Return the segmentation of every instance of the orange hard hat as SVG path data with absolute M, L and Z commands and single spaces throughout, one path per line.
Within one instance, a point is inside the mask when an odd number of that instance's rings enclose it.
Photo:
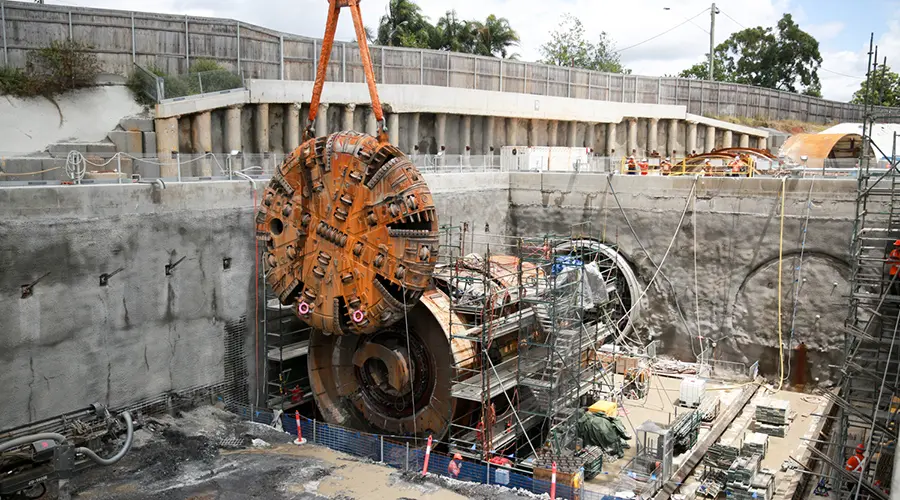
M 897 240 L 894 242 L 894 246 L 900 246 L 900 240 Z
M 457 453 L 453 455 L 453 459 L 456 460 L 462 460 L 462 458 L 461 454 Z
M 861 453 L 865 451 L 865 446 L 861 443 L 857 445 L 856 450 L 859 453 Z

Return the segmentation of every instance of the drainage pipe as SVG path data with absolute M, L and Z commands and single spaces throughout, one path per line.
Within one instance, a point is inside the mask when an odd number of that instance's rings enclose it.
M 120 450 L 116 454 L 109 458 L 104 459 L 88 448 L 80 447 L 75 449 L 76 453 L 81 453 L 97 464 L 106 466 L 114 464 L 123 458 L 130 449 L 133 442 L 133 431 L 134 431 L 132 418 L 129 411 L 125 411 L 119 415 L 124 421 L 126 425 L 126 437 L 125 442 Z

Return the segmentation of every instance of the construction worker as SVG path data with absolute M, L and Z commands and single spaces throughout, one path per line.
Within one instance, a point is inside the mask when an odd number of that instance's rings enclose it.
M 862 472 L 864 463 L 864 458 L 865 446 L 861 443 L 856 446 L 856 453 L 849 458 L 846 463 L 845 468 L 848 471 L 857 473 Z
M 743 170 L 744 164 L 739 155 L 736 155 L 733 160 L 728 163 L 731 168 L 731 172 L 730 177 L 738 177 Z
M 449 476 L 457 480 L 461 472 L 462 461 L 462 457 L 459 453 L 455 453 L 448 465 L 448 472 Z
M 661 171 L 661 175 L 666 176 L 670 175 L 672 167 L 672 165 L 669 157 L 666 157 L 664 161 L 661 162 L 660 167 Z
M 900 279 L 897 275 L 900 270 L 900 240 L 896 240 L 893 245 L 893 248 L 889 255 L 887 262 L 890 265 L 889 272 L 892 282 L 890 290 L 892 294 L 900 294 Z
M 633 155 L 628 157 L 626 162 L 627 170 L 627 174 L 630 175 L 636 175 L 636 162 L 634 157 Z
M 649 164 L 647 159 L 645 158 L 644 158 L 640 161 L 639 166 L 641 173 L 641 175 L 644 176 L 648 175 L 649 171 Z
M 709 159 L 707 159 L 704 164 L 703 173 L 704 171 L 704 176 L 713 176 L 713 167 Z

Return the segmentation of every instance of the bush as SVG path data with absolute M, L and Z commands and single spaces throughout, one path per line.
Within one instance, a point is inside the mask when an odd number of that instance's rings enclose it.
M 97 76 L 102 72 L 96 55 L 90 52 L 91 46 L 70 40 L 60 42 L 55 40 L 49 47 L 38 49 L 28 54 L 25 70 L 8 67 L 0 67 L 0 94 L 8 94 L 20 97 L 31 97 L 40 96 L 51 97 L 66 91 L 95 85 Z
M 226 69 L 218 63 L 213 60 L 207 59 L 197 59 L 191 66 L 189 70 L 190 73 L 198 73 L 210 71 L 221 71 Z
M 50 47 L 39 49 L 28 54 L 25 73 L 41 87 L 41 95 L 54 95 L 64 91 L 87 87 L 95 85 L 97 77 L 101 71 L 100 65 L 95 54 L 91 53 L 92 46 L 71 40 L 51 42 Z
M 0 94 L 5 95 L 7 94 L 22 97 L 31 97 L 39 94 L 33 83 L 25 72 L 18 68 L 6 67 L 0 67 Z

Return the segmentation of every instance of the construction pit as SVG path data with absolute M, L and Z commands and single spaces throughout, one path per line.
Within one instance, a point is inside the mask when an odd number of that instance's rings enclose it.
M 0 186 L 0 239 L 3 334 L 0 338 L 0 384 L 7 388 L 0 410 L 0 499 L 303 498 L 493 498 L 782 500 L 821 497 L 888 500 L 896 453 L 898 289 L 894 284 L 900 253 L 894 202 L 900 203 L 897 164 L 853 167 L 854 179 L 790 179 L 777 158 L 764 149 L 767 132 L 742 129 L 737 149 L 729 127 L 725 148 L 713 152 L 721 122 L 707 119 L 707 153 L 684 159 L 679 170 L 637 177 L 637 164 L 593 174 L 578 160 L 562 172 L 549 169 L 557 153 L 587 159 L 588 148 L 575 148 L 578 123 L 566 125 L 572 148 L 547 153 L 547 169 L 518 168 L 542 161 L 534 148 L 518 156 L 518 108 L 510 115 L 503 167 L 472 172 L 465 153 L 454 173 L 440 152 L 427 174 L 401 148 L 399 115 L 382 109 L 357 1 L 332 0 L 303 134 L 296 102 L 281 111 L 285 156 L 269 155 L 269 106 L 247 91 L 199 97 L 226 104 L 227 144 L 242 141 L 240 103 L 252 100 L 262 164 L 236 150 L 227 156 L 227 176 L 212 178 L 210 110 L 198 99 L 159 104 L 157 119 L 122 120 L 146 131 L 117 130 L 113 137 L 167 141 L 155 159 L 160 178 L 123 183 L 119 164 L 111 183 L 85 176 L 85 155 L 68 153 L 64 169 L 73 181 Z M 344 7 L 353 11 L 361 66 L 369 99 L 365 134 L 353 130 L 355 103 L 345 106 L 346 131 L 331 130 L 322 92 L 338 16 Z M 199 151 L 200 183 L 183 180 L 179 137 Z M 688 143 L 697 144 L 697 123 L 685 110 L 668 109 L 671 145 L 678 144 L 677 112 L 688 118 Z M 200 111 L 185 135 L 174 108 Z M 262 81 L 271 98 L 293 94 L 288 85 Z M 648 146 L 659 140 L 659 117 L 649 117 Z M 459 120 L 465 146 L 473 135 L 470 114 Z M 435 116 L 436 136 L 444 141 L 447 112 Z M 638 141 L 637 119 L 628 122 L 629 145 Z M 605 129 L 614 145 L 620 116 Z M 759 134 L 759 149 L 748 148 L 750 133 Z M 418 141 L 419 111 L 409 121 Z M 592 122 L 585 135 L 593 142 L 597 134 Z M 538 136 L 532 120 L 526 143 Z M 491 116 L 484 135 L 498 127 Z

